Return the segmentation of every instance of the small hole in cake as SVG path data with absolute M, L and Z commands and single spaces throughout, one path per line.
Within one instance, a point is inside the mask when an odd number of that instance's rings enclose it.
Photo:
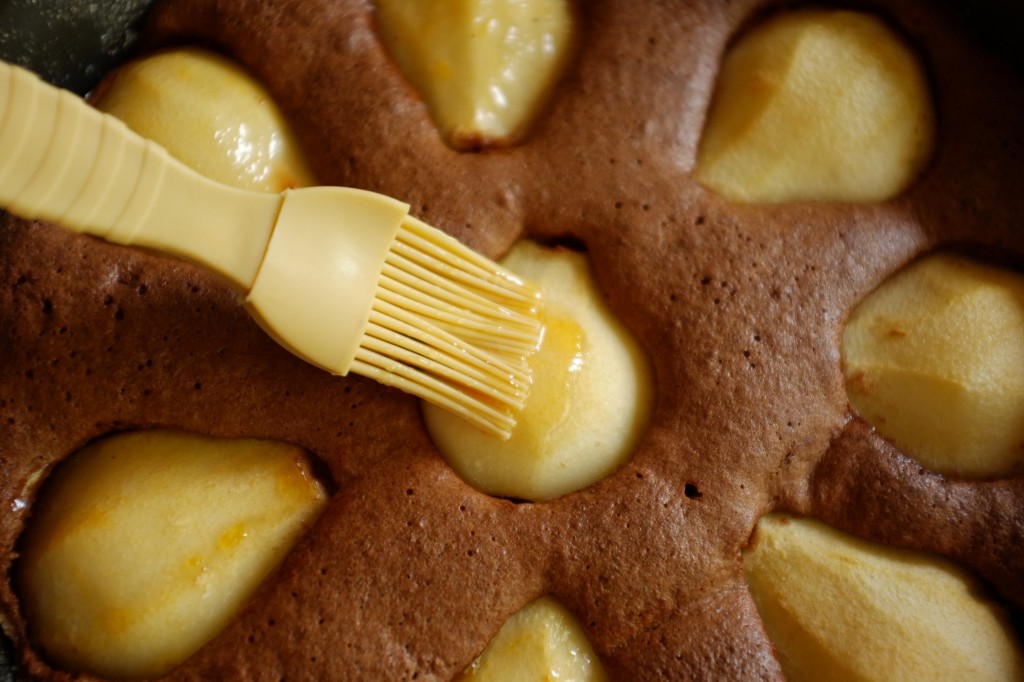
M 689 482 L 684 485 L 684 492 L 685 496 L 689 499 L 699 499 L 704 495 L 699 490 L 696 484 Z
M 699 215 L 694 219 L 694 224 L 698 226 L 703 225 L 705 222 L 705 218 L 703 215 Z
M 557 236 L 539 241 L 544 246 L 553 249 L 564 249 L 580 253 L 587 253 L 588 249 L 586 245 L 582 240 L 575 236 L 570 234 Z

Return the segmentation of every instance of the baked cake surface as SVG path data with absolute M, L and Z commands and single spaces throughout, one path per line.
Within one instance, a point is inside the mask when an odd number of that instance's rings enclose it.
M 250 321 L 224 283 L 197 268 L 5 215 L 0 226 L 0 499 L 0 554 L 9 577 L 39 476 L 86 443 L 112 431 L 162 426 L 219 436 L 269 438 L 300 444 L 321 459 L 336 489 L 328 509 L 251 602 L 217 638 L 168 676 L 177 679 L 449 679 L 471 662 L 510 615 L 540 595 L 552 594 L 579 618 L 613 680 L 782 678 L 781 670 L 745 584 L 740 556 L 759 517 L 775 509 L 807 514 L 866 539 L 943 555 L 979 575 L 1009 608 L 1024 609 L 1024 476 L 970 482 L 928 472 L 860 421 L 848 404 L 840 360 L 841 332 L 851 309 L 886 278 L 922 254 L 945 247 L 994 254 L 1018 267 L 1024 254 L 1022 173 L 1024 92 L 1019 75 L 931 3 L 906 0 L 856 5 L 889 18 L 918 48 L 933 80 L 939 130 L 935 158 L 919 182 L 895 200 L 873 204 L 736 205 L 693 181 L 694 158 L 722 54 L 739 29 L 770 8 L 761 0 L 579 3 L 580 41 L 566 73 L 526 140 L 508 148 L 461 154 L 444 145 L 421 102 L 378 40 L 371 3 L 354 0 L 170 0 L 156 5 L 145 34 L 148 48 L 189 42 L 213 46 L 237 59 L 265 83 L 297 131 L 320 183 L 368 188 L 410 202 L 413 214 L 495 258 L 523 237 L 584 247 L 607 302 L 651 357 L 657 392 L 654 415 L 631 460 L 610 478 L 549 503 L 522 503 L 488 496 L 464 484 L 435 452 L 414 399 L 357 377 L 331 378 L 279 349 Z M 64 679 L 31 646 L 13 582 L 0 584 L 4 629 L 16 643 L 21 670 L 30 677 Z

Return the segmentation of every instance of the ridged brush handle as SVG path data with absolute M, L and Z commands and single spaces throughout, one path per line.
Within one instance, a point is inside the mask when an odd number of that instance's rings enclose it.
M 530 382 L 526 359 L 539 344 L 542 327 L 536 317 L 537 294 L 512 275 L 442 233 L 408 216 L 409 205 L 371 191 L 336 187 L 315 187 L 270 194 L 234 189 L 206 179 L 170 157 L 166 151 L 71 94 L 57 90 L 26 71 L 0 62 L 0 206 L 28 218 L 39 218 L 119 243 L 153 248 L 199 262 L 228 278 L 245 296 L 246 308 L 271 336 L 302 359 L 335 374 L 355 372 L 434 402 L 507 439 Z
M 116 243 L 157 249 L 210 267 L 247 292 L 257 272 L 281 204 L 281 196 L 235 189 L 209 180 L 170 157 L 164 148 L 135 134 L 120 121 L 93 108 L 73 94 L 48 85 L 29 71 L 0 62 L 0 206 L 26 218 L 44 219 L 71 230 L 95 235 Z

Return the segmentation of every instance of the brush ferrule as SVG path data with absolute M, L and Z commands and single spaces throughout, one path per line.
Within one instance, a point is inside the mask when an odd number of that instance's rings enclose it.
M 264 257 L 246 301 L 249 311 L 271 336 L 299 357 L 334 374 L 347 374 L 356 355 L 370 316 L 381 271 L 389 250 L 408 211 L 408 205 L 380 194 L 350 188 L 319 187 L 287 191 Z

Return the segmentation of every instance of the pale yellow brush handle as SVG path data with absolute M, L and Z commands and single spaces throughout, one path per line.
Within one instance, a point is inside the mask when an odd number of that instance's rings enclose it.
M 171 158 L 164 149 L 130 131 L 123 123 L 90 107 L 77 97 L 46 84 L 28 71 L 0 62 L 0 208 L 125 245 L 151 248 L 197 262 L 224 276 L 237 287 L 254 319 L 277 341 L 302 359 L 337 375 L 351 370 L 440 404 L 507 438 L 514 420 L 508 410 L 520 408 L 529 381 L 520 364 L 509 363 L 462 340 L 447 320 L 492 324 L 499 338 L 508 315 L 501 296 L 492 301 L 481 294 L 518 280 L 506 275 L 442 233 L 408 217 L 409 205 L 377 193 L 353 188 L 315 187 L 270 194 L 240 190 L 211 181 Z
M 408 211 L 408 205 L 375 193 L 348 188 L 310 188 L 271 194 L 236 189 L 207 179 L 169 156 L 163 148 L 129 130 L 121 121 L 98 111 L 73 94 L 49 86 L 29 71 L 0 62 L 0 207 L 24 217 L 44 219 L 71 230 L 91 234 L 119 244 L 151 248 L 201 264 L 226 277 L 243 294 L 249 311 L 277 340 L 305 360 L 336 373 L 346 374 L 358 349 L 374 303 L 376 287 L 389 250 Z
M 222 274 L 242 291 L 248 291 L 254 281 L 281 205 L 282 196 L 235 189 L 209 180 L 170 157 L 162 147 L 133 133 L 121 121 L 98 111 L 73 94 L 48 85 L 30 72 L 0 61 L 0 206 L 23 217 L 50 221 L 68 229 L 91 234 L 122 244 L 153 248 L 200 263 Z

